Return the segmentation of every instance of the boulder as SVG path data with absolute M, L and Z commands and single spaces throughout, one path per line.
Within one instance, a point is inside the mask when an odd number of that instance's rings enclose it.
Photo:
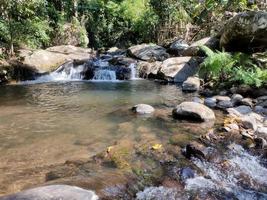
M 253 52 L 266 49 L 267 47 L 267 12 L 261 11 L 249 11 L 238 14 L 228 21 L 223 30 L 220 40 L 220 46 L 222 47 L 227 51 L 234 51 Z
M 150 114 L 154 112 L 155 110 L 152 106 L 145 104 L 137 104 L 139 105 L 135 105 L 132 109 L 132 111 L 138 114 Z
M 257 134 L 261 134 L 262 135 L 267 136 L 267 127 L 261 127 L 257 129 Z
M 186 81 L 184 81 L 182 85 L 182 89 L 183 91 L 194 92 L 199 90 L 200 86 L 200 79 L 196 77 L 188 77 Z
M 181 83 L 185 81 L 188 77 L 193 76 L 197 73 L 198 69 L 198 62 L 196 59 L 189 57 L 173 57 L 175 58 L 170 58 L 164 61 L 163 62 L 158 73 L 158 77 L 164 80 L 171 82 L 176 82 Z
M 133 46 L 128 49 L 128 54 L 133 57 L 144 61 L 162 61 L 168 58 L 169 56 L 169 55 L 166 51 L 166 49 L 160 46 L 153 44 L 142 44 L 134 46 Z
M 19 51 L 19 55 L 22 59 L 21 64 L 29 66 L 36 70 L 38 73 L 42 73 L 49 72 L 53 71 L 61 65 L 71 60 L 82 60 L 84 61 L 90 59 L 92 56 L 92 50 L 90 49 L 82 48 L 69 45 L 63 45 L 61 46 L 57 46 L 53 47 L 43 50 L 21 50 Z
M 80 199 L 87 200 L 97 200 L 99 199 L 97 195 L 92 191 L 83 189 L 78 187 L 65 185 L 52 185 L 50 186 L 45 186 L 32 189 L 31 189 L 14 194 L 2 197 L 0 197 L 1 200 L 54 200 L 58 199 L 63 200 L 82 200 Z
M 182 56 L 203 56 L 204 54 L 204 52 L 199 48 L 204 45 L 208 47 L 213 50 L 218 49 L 219 45 L 219 39 L 214 37 L 208 37 L 204 38 L 191 44 L 191 45 L 179 54 Z
M 137 63 L 137 69 L 139 77 L 144 78 L 155 78 L 156 80 L 158 72 L 160 69 L 162 62 L 157 62 L 159 61 L 149 63 L 149 62 L 142 61 Z
M 205 105 L 193 102 L 183 102 L 174 109 L 172 113 L 174 118 L 177 119 L 185 119 L 189 120 L 205 122 L 214 121 L 215 119 L 215 115 L 213 111 L 207 107 Z
M 180 56 L 182 52 L 186 50 L 189 46 L 184 40 L 180 39 L 176 40 L 170 45 L 170 46 L 168 50 L 168 52 L 175 55 Z

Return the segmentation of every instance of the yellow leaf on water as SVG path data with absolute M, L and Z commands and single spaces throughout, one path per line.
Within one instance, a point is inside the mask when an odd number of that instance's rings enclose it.
M 107 149 L 107 153 L 111 153 L 109 152 L 114 148 L 111 146 L 110 145 Z
M 158 150 L 162 148 L 162 144 L 156 144 L 152 146 L 153 151 L 154 150 Z

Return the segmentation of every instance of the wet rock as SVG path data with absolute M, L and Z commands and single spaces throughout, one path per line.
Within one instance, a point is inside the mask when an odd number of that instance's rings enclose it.
M 262 106 L 255 106 L 254 109 L 255 112 L 259 114 L 267 115 L 267 108 L 265 108 Z
M 182 52 L 188 48 L 189 46 L 184 40 L 180 39 L 179 39 L 175 41 L 170 45 L 170 46 L 168 50 L 168 52 L 170 52 L 172 54 L 179 56 L 181 55 L 181 51 Z
M 194 141 L 195 142 L 192 142 L 187 145 L 186 144 L 185 151 L 183 153 L 189 160 L 192 157 L 196 157 L 200 159 L 205 159 L 207 154 L 206 153 L 206 147 L 203 145 L 199 143 Z
M 216 104 L 217 100 L 215 98 L 211 97 L 212 98 L 207 98 L 204 100 L 204 104 L 209 107 L 212 108 L 216 107 L 217 103 Z
M 184 181 L 190 178 L 194 178 L 195 177 L 195 173 L 194 170 L 189 167 L 184 167 L 186 168 L 182 168 L 180 172 L 180 178 L 183 182 Z
M 261 107 L 267 108 L 267 100 L 263 101 L 260 102 L 256 104 L 259 106 L 263 106 Z
M 178 191 L 174 188 L 168 188 L 160 186 L 161 187 L 149 187 L 144 190 L 144 191 L 136 193 L 136 200 L 161 200 L 165 199 L 172 200 L 179 199 L 183 200 L 188 198 L 183 197 L 179 191 Z
M 251 98 L 245 98 L 241 100 L 240 104 L 243 105 L 253 107 L 253 102 Z
M 37 188 L 31 189 L 14 194 L 2 197 L 1 196 L 1 200 L 54 200 L 58 199 L 63 200 L 82 200 L 80 199 L 87 200 L 97 200 L 99 199 L 97 195 L 92 191 L 83 189 L 78 187 L 65 185 L 52 185 L 50 186 L 39 187 Z
M 152 44 L 142 44 L 134 46 L 133 46 L 128 49 L 128 54 L 133 57 L 145 61 L 162 61 L 168 58 L 169 56 L 167 52 L 166 53 L 166 49 L 160 46 Z
M 262 50 L 267 48 L 267 41 L 266 37 L 267 33 L 267 13 L 262 11 L 247 11 L 249 12 L 244 12 L 237 15 L 230 20 L 228 22 L 225 26 L 222 33 L 220 41 L 220 46 L 226 49 L 226 51 L 243 51 L 248 52 L 246 51 L 252 52 Z
M 234 106 L 239 106 L 243 98 L 243 96 L 239 94 L 234 94 L 233 96 L 232 94 L 231 100 Z
M 255 118 L 251 116 L 247 115 L 249 116 L 244 116 L 240 118 L 242 125 L 245 129 L 250 129 L 256 131 L 257 129 L 257 122 Z
M 173 117 L 176 119 L 184 119 L 196 121 L 206 122 L 215 120 L 215 115 L 213 111 L 209 108 L 202 104 L 197 103 L 193 102 L 183 102 L 174 109 L 172 113 L 173 113 Z
M 224 127 L 224 129 L 228 132 L 238 132 L 239 131 L 239 127 L 238 124 L 234 123 L 229 123 L 231 124 L 226 124 Z
M 232 101 L 228 100 L 222 100 L 224 101 L 219 101 L 217 105 L 218 108 L 223 109 L 232 108 L 233 106 L 233 105 Z
M 267 127 L 261 127 L 257 129 L 257 134 L 263 135 L 267 136 Z
M 200 79 L 196 77 L 189 77 L 185 80 L 187 81 L 184 81 L 182 85 L 182 89 L 183 91 L 194 92 L 199 90 L 200 86 Z
M 198 62 L 195 58 L 187 57 L 173 57 L 175 58 L 170 58 L 164 61 L 162 64 L 158 73 L 158 77 L 161 79 L 171 82 L 175 82 L 180 83 L 185 82 L 188 77 L 193 76 L 197 73 L 198 69 Z
M 241 135 L 246 138 L 249 138 L 253 140 L 255 137 L 254 131 L 250 130 L 252 129 L 245 130 L 245 129 L 241 131 Z
M 261 149 L 265 149 L 263 148 L 267 147 L 267 142 L 264 138 L 260 137 L 256 138 L 255 137 L 254 141 L 256 145 L 255 147 Z
M 133 112 L 140 114 L 150 114 L 154 112 L 155 110 L 152 106 L 145 104 L 137 104 L 139 105 L 135 105 L 132 109 Z
M 236 117 L 240 117 L 244 115 L 248 114 L 252 112 L 252 109 L 248 106 L 237 106 L 239 107 L 232 108 L 228 108 L 227 111 L 228 112 L 230 116 Z
M 204 38 L 191 44 L 188 48 L 181 52 L 181 55 L 184 56 L 203 56 L 204 54 L 204 52 L 199 47 L 204 45 L 212 49 L 217 49 L 219 46 L 219 39 L 218 39 L 214 37 L 207 37 L 205 38 Z

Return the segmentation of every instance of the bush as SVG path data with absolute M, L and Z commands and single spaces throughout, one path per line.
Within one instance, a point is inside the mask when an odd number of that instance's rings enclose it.
M 255 87 L 260 87 L 267 83 L 267 69 L 263 69 L 255 65 L 249 55 L 241 53 L 237 53 L 233 55 L 229 53 L 216 51 L 214 52 L 206 46 L 200 48 L 205 52 L 207 56 L 202 64 L 201 63 L 199 74 L 200 76 L 208 81 L 213 81 L 217 87 L 223 84 L 231 85 L 236 84 L 243 84 Z

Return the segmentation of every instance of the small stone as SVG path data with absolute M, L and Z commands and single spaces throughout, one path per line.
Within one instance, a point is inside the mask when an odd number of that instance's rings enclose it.
M 239 131 L 239 126 L 237 124 L 233 123 L 229 124 L 228 124 L 224 127 L 227 132 L 235 132 Z
M 186 146 L 185 151 L 184 153 L 187 158 L 189 159 L 193 156 L 194 157 L 198 157 L 196 158 L 202 159 L 206 157 L 206 147 L 203 145 L 197 142 L 194 141 L 190 143 Z
M 242 124 L 245 129 L 251 129 L 255 131 L 257 130 L 257 122 L 255 118 L 251 116 L 243 116 L 242 118 L 241 116 L 241 120 L 240 118 Z
M 195 177 L 195 173 L 194 170 L 193 170 L 189 167 L 184 167 L 186 168 L 182 168 L 180 172 L 180 177 L 182 181 L 184 181 L 190 178 L 194 178 Z
M 194 92 L 199 90 L 200 86 L 200 79 L 196 77 L 188 77 L 186 81 L 184 81 L 182 85 L 182 89 L 183 91 Z
M 241 135 L 247 138 L 254 139 L 255 136 L 253 131 L 251 130 L 242 130 L 241 133 Z
M 240 103 L 242 104 L 240 105 L 243 105 L 253 107 L 253 104 L 252 99 L 248 98 L 243 98 L 245 99 L 242 99 Z
M 222 100 L 224 101 L 219 101 L 219 104 L 218 102 L 217 107 L 223 109 L 232 108 L 233 106 L 233 105 L 232 101 L 228 100 Z
M 212 108 L 216 107 L 216 104 L 217 100 L 215 98 L 211 97 L 212 98 L 207 98 L 204 100 L 204 104 L 209 107 Z
M 217 95 L 218 96 L 214 96 L 214 97 L 218 102 L 223 101 L 231 101 L 231 98 L 227 96 L 223 96 Z
M 135 105 L 132 109 L 133 112 L 140 114 L 150 114 L 154 112 L 155 110 L 152 106 L 145 104 L 137 104 L 139 105 Z
M 240 105 L 241 102 L 243 98 L 243 96 L 239 94 L 236 94 L 232 95 L 231 99 L 234 106 L 236 106 Z

